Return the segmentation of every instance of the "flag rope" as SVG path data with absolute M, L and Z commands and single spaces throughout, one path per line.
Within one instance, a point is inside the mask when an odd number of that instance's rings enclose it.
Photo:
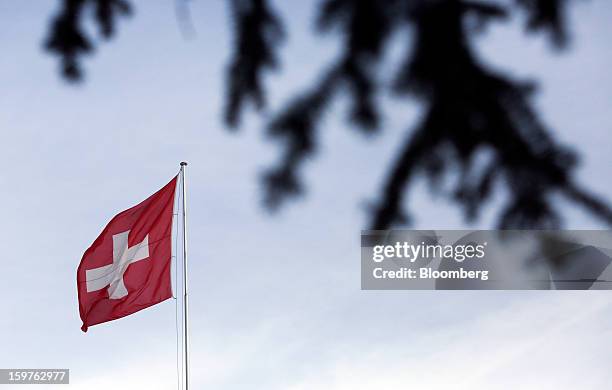
M 184 161 L 180 163 L 181 168 L 182 200 L 182 213 L 183 219 L 182 232 L 183 243 L 182 241 L 183 257 L 183 333 L 184 363 L 184 389 L 189 390 L 189 343 L 188 339 L 189 335 L 188 322 L 188 279 L 187 272 L 188 268 L 187 263 L 187 233 L 186 190 L 185 169 L 188 163 Z
M 175 267 L 175 289 L 174 293 L 175 307 L 175 321 L 176 343 L 176 360 L 177 382 L 177 389 L 180 390 L 183 388 L 183 371 L 181 361 L 183 352 L 181 347 L 178 346 L 182 344 L 179 327 L 179 318 L 178 279 L 178 273 L 179 269 L 178 264 L 178 252 L 179 218 L 179 209 L 182 195 L 182 191 L 178 191 L 176 214 L 172 214 L 177 217 L 175 219 L 176 225 L 174 241 L 175 255 L 174 253 Z M 182 180 L 182 174 L 179 179 Z M 182 317 L 182 312 L 180 314 Z

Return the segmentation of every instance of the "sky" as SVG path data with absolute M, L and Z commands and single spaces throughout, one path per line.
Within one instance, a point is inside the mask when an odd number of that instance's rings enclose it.
M 348 127 L 342 98 L 327 114 L 321 127 L 320 149 L 303 170 L 308 194 L 272 217 L 262 208 L 259 178 L 264 169 L 278 161 L 280 150 L 262 135 L 263 119 L 248 113 L 238 134 L 226 132 L 222 122 L 224 69 L 230 53 L 229 17 L 223 1 L 193 1 L 190 8 L 196 34 L 187 40 L 181 33 L 172 1 L 135 1 L 135 16 L 119 23 L 117 39 L 100 44 L 96 53 L 85 61 L 86 81 L 70 86 L 59 77 L 57 60 L 41 49 L 48 23 L 59 2 L 17 1 L 0 3 L 0 35 L 5 53 L 0 58 L 0 198 L 4 211 L 0 229 L 4 258 L 0 281 L 0 368 L 70 368 L 72 389 L 142 388 L 167 389 L 176 387 L 176 309 L 173 299 L 128 317 L 81 331 L 76 292 L 76 269 L 81 256 L 113 215 L 145 199 L 178 172 L 180 160 L 188 161 L 190 252 L 191 367 L 193 389 L 434 389 L 541 389 L 604 388 L 610 378 L 612 302 L 607 291 L 524 292 L 360 291 L 359 233 L 366 225 L 365 205 L 377 196 L 384 173 L 419 112 L 419 107 L 385 98 L 386 127 L 376 139 L 364 138 Z M 578 180 L 595 192 L 612 199 L 610 139 L 612 88 L 611 4 L 605 0 L 594 0 L 573 5 L 571 51 L 556 53 L 543 38 L 526 38 L 517 18 L 493 28 L 477 39 L 478 50 L 491 64 L 518 77 L 535 78 L 542 84 L 534 103 L 560 140 L 582 154 Z M 272 113 L 289 97 L 311 84 L 336 51 L 339 40 L 313 34 L 310 22 L 316 3 L 309 1 L 275 1 L 291 34 L 282 51 L 283 70 L 267 77 Z M 415 212 L 415 228 L 446 229 L 467 227 L 458 210 L 420 184 L 411 191 L 409 207 Z M 602 228 L 595 219 L 563 203 L 568 228 Z M 471 229 L 494 226 L 497 199 Z

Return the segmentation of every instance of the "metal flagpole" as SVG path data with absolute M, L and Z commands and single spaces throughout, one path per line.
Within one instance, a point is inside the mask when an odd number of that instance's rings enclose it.
M 189 390 L 189 362 L 188 339 L 188 298 L 187 265 L 187 228 L 186 205 L 186 190 L 185 169 L 187 165 L 187 162 L 180 162 L 180 168 L 182 188 L 182 204 L 183 226 L 183 300 L 184 318 L 183 329 L 184 351 L 185 388 L 185 390 Z

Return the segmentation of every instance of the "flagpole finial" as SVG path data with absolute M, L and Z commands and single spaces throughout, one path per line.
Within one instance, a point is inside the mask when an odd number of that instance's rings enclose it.
M 189 164 L 187 162 L 183 161 L 179 163 L 181 164 L 179 165 L 183 166 L 187 166 Z

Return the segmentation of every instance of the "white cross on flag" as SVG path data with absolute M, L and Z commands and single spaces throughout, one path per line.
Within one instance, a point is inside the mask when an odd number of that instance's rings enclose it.
M 89 326 L 109 321 L 123 317 L 168 299 L 172 296 L 170 263 L 171 265 L 171 242 L 173 209 L 177 178 L 176 176 L 163 188 L 139 204 L 115 216 L 108 224 L 100 235 L 86 251 L 77 270 L 77 281 L 80 315 L 83 322 L 81 329 L 86 332 Z

